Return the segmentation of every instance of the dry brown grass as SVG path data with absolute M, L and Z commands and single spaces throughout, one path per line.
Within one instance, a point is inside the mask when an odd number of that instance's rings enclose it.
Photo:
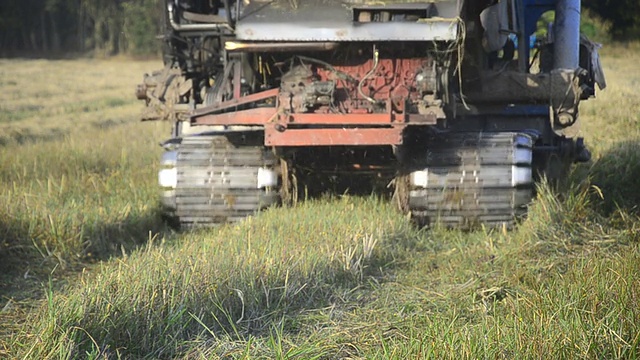
M 603 50 L 603 64 L 608 84 L 607 90 L 596 93 L 598 98 L 581 103 L 580 111 L 582 132 L 589 145 L 596 155 L 596 159 L 614 145 L 626 141 L 640 141 L 640 103 L 637 90 L 640 84 L 638 57 L 640 50 L 640 42 L 639 44 L 619 45 L 614 44 L 605 46 Z
M 59 138 L 71 133 L 81 136 L 88 136 L 87 131 L 96 128 L 103 128 L 137 120 L 136 115 L 140 110 L 140 102 L 135 99 L 134 93 L 135 85 L 140 82 L 143 74 L 162 66 L 158 61 L 134 62 L 123 60 L 94 60 L 90 59 L 76 60 L 17 60 L 0 60 L 0 139 L 0 143 L 15 142 L 21 143 L 41 139 Z

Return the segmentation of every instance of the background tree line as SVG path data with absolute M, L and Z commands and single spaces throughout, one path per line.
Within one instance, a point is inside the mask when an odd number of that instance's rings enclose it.
M 162 4 L 165 0 L 1 0 L 0 5 L 0 56 L 13 53 L 58 54 L 71 52 L 82 53 L 92 51 L 100 55 L 107 56 L 121 53 L 138 54 L 156 53 L 159 45 L 156 37 L 159 32 L 162 19 Z
M 100 56 L 108 56 L 122 53 L 140 55 L 157 53 L 160 45 L 155 36 L 160 33 L 164 0 L 1 0 L 0 5 L 0 55 L 23 54 L 30 53 L 44 55 L 48 54 L 79 53 L 93 52 Z M 584 7 L 590 10 L 591 19 L 586 19 L 586 28 L 599 39 L 609 37 L 614 40 L 627 40 L 640 37 L 640 0 L 583 0 Z

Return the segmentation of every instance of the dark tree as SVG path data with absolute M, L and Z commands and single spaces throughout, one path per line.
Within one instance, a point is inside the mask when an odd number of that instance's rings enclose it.
M 583 6 L 592 10 L 601 17 L 611 23 L 612 36 L 614 40 L 626 40 L 640 35 L 640 1 L 636 0 L 583 0 Z
M 161 44 L 155 38 L 160 31 L 160 25 L 162 17 L 160 4 L 162 0 L 0 0 L 0 56 L 13 54 L 28 55 L 59 55 L 64 53 L 93 51 L 102 55 L 111 55 L 121 53 L 151 54 L 157 52 Z

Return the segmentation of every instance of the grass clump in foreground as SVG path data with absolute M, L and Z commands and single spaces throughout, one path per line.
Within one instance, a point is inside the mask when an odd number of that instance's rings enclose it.
M 311 202 L 292 210 L 285 209 L 270 211 L 240 224 L 209 231 L 203 230 L 186 235 L 172 244 L 157 246 L 150 243 L 146 249 L 126 257 L 113 264 L 102 266 L 98 274 L 83 277 L 81 286 L 64 297 L 52 297 L 45 308 L 35 333 L 40 340 L 29 345 L 24 341 L 24 357 L 42 358 L 53 357 L 77 357 L 83 354 L 157 358 L 173 357 L 189 351 L 188 341 L 214 341 L 227 336 L 235 341 L 264 335 L 282 328 L 291 331 L 297 313 L 344 304 L 352 292 L 364 283 L 364 279 L 379 272 L 379 266 L 387 266 L 405 251 L 403 243 L 389 237 L 410 231 L 409 225 L 397 218 L 387 206 L 374 199 L 361 202 L 345 198 L 336 212 L 335 204 Z M 220 355 L 239 349 L 233 345 L 219 343 Z M 330 348 L 310 343 L 308 351 L 321 354 Z M 302 351 L 298 347 L 281 351 Z M 268 354 L 277 350 L 274 343 Z
M 157 213 L 156 162 L 161 151 L 157 145 L 169 129 L 163 124 L 141 124 L 135 116 L 141 106 L 131 93 L 144 68 L 156 68 L 158 63 L 128 63 L 85 60 L 63 61 L 21 60 L 0 60 L 0 76 L 3 90 L 0 94 L 0 130 L 0 259 L 0 357 L 4 356 L 7 340 L 29 317 L 28 312 L 43 296 L 43 287 L 52 269 L 57 266 L 57 271 L 51 279 L 53 288 L 58 289 L 73 278 L 76 271 L 97 261 L 108 259 L 121 252 L 121 248 L 132 249 L 145 243 L 151 232 L 163 231 L 164 227 Z M 78 104 L 87 105 L 86 109 L 77 109 Z M 7 122 L 16 114 L 20 117 Z
M 106 259 L 119 251 L 120 246 L 132 247 L 146 240 L 149 230 L 158 231 L 162 226 L 156 213 L 157 193 L 155 185 L 156 161 L 161 151 L 157 144 L 166 134 L 167 126 L 139 123 L 136 114 L 141 107 L 132 92 L 144 69 L 157 67 L 157 63 L 132 63 L 127 66 L 120 62 L 86 60 L 62 61 L 27 60 L 0 60 L 3 90 L 0 94 L 0 131 L 0 274 L 19 272 L 48 273 L 52 263 L 61 266 L 96 259 Z M 20 119 L 6 120 L 17 115 Z
M 136 144 L 124 148 L 112 139 L 99 136 L 92 138 L 66 137 L 60 141 L 21 145 L 12 152 L 0 152 L 0 233 L 3 239 L 3 250 L 0 254 L 0 258 L 6 258 L 2 267 L 7 272 L 15 264 L 11 259 L 18 254 L 21 259 L 34 263 L 51 259 L 62 265 L 92 258 L 107 258 L 122 246 L 146 240 L 149 230 L 161 227 L 155 208 L 157 192 L 154 185 L 155 166 L 150 166 L 159 152 L 154 150 L 153 137 L 142 139 L 131 135 L 131 131 L 141 125 L 129 123 L 102 133 L 94 132 L 89 135 L 106 135 Z

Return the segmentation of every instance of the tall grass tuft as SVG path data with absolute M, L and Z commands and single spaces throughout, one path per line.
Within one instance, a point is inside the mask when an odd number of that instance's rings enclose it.
M 593 183 L 602 191 L 604 200 L 602 211 L 605 213 L 611 213 L 618 210 L 625 211 L 637 214 L 640 213 L 640 194 L 637 190 L 640 186 L 640 137 L 626 141 L 611 147 L 594 162 L 590 170 L 593 175 Z
M 160 153 L 157 143 L 164 135 L 167 126 L 138 123 L 135 110 L 139 107 L 131 93 L 140 75 L 121 70 L 121 64 L 111 62 L 77 61 L 5 61 L 2 67 L 10 88 L 0 94 L 0 106 L 10 114 L 22 113 L 21 117 L 5 124 L 0 118 L 0 128 L 7 129 L 0 138 L 0 234 L 2 241 L 0 256 L 2 273 L 36 271 L 42 261 L 63 266 L 84 261 L 103 259 L 119 253 L 121 245 L 130 248 L 145 241 L 149 232 L 160 232 L 163 227 L 157 215 L 157 192 L 154 185 L 156 160 Z M 133 67 L 140 71 L 147 66 L 158 66 L 151 63 L 138 63 Z M 50 82 L 33 82 L 34 77 Z
M 376 259 L 376 244 L 388 241 L 395 233 L 411 231 L 410 226 L 378 199 L 361 200 L 345 198 L 340 212 L 330 203 L 309 202 L 296 208 L 295 215 L 286 209 L 272 210 L 238 225 L 194 232 L 186 235 L 174 244 L 149 242 L 144 250 L 126 256 L 113 265 L 103 265 L 96 274 L 83 276 L 80 285 L 67 296 L 54 298 L 43 308 L 35 334 L 41 342 L 23 348 L 25 357 L 46 358 L 61 355 L 58 343 L 72 344 L 63 351 L 71 351 L 72 358 L 86 353 L 113 354 L 120 352 L 130 357 L 171 357 L 179 355 L 177 345 L 195 337 L 216 338 L 225 337 L 237 341 L 260 335 L 273 337 L 274 326 L 285 318 L 310 309 L 339 305 L 349 300 L 351 291 L 365 284 L 363 280 L 379 271 L 372 266 L 385 266 Z M 276 353 L 298 351 L 284 344 L 276 346 L 272 343 L 269 348 Z M 385 229 L 372 235 L 370 230 L 380 227 Z
M 81 259 L 103 258 L 118 252 L 120 246 L 145 241 L 148 231 L 159 231 L 161 226 L 157 212 L 157 193 L 154 186 L 155 158 L 158 152 L 155 148 L 153 136 L 142 138 L 132 135 L 139 124 L 128 124 L 99 134 L 136 145 L 123 149 L 121 144 L 106 137 L 99 137 L 95 140 L 70 137 L 59 142 L 24 145 L 13 152 L 0 152 L 0 161 L 3 165 L 0 170 L 0 215 L 2 219 L 0 227 L 4 241 L 3 254 L 23 254 L 28 258 L 52 259 L 61 265 Z

